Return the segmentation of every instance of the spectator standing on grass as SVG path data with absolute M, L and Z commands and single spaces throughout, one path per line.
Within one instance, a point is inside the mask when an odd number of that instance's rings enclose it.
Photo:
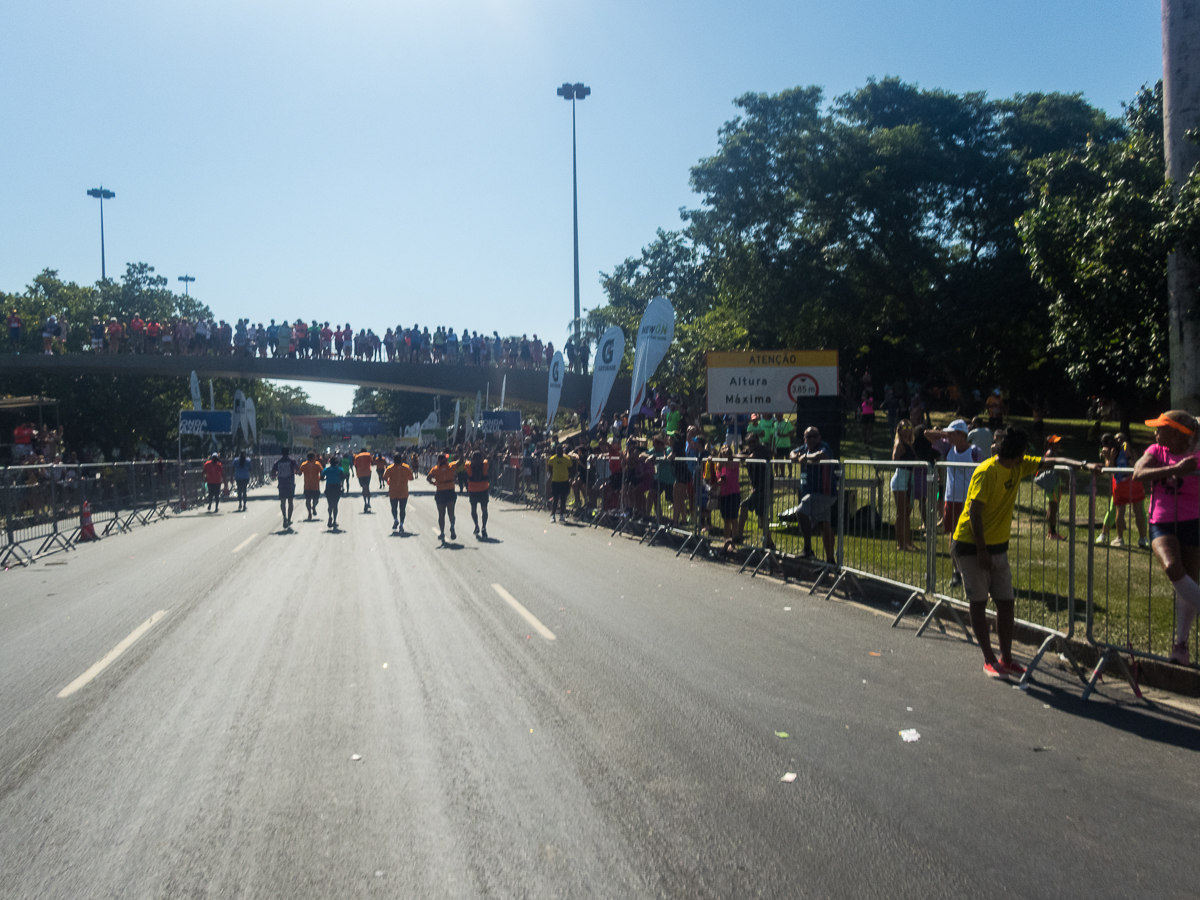
M 1049 475 L 1041 486 L 1047 495 L 1047 506 L 1046 517 L 1048 536 L 1054 540 L 1066 540 L 1066 537 L 1058 533 L 1058 516 L 1061 498 L 1063 493 L 1063 479 L 1054 475 Z M 1062 439 L 1060 435 L 1050 435 L 1045 438 L 1043 456 L 1046 460 L 1052 460 L 1055 455 L 1055 449 Z
M 862 438 L 868 449 L 872 443 L 875 420 L 875 410 L 873 397 L 869 390 L 863 390 L 860 407 L 860 420 L 862 427 Z
M 912 469 L 911 497 L 918 503 L 919 521 L 918 531 L 925 532 L 928 519 L 928 497 L 929 483 L 928 479 L 929 467 L 935 465 L 942 457 L 940 452 L 933 445 L 927 435 L 928 430 L 926 426 L 913 423 L 913 448 L 918 461 L 925 465 Z
M 1143 485 L 1128 473 L 1113 473 L 1111 501 L 1102 523 L 1102 531 L 1096 540 L 1096 545 L 1108 543 L 1110 527 L 1115 523 L 1116 535 L 1110 546 L 1124 547 L 1125 507 L 1132 507 L 1139 536 L 1138 546 L 1143 549 L 1151 547 L 1146 532 L 1146 522 L 1143 504 L 1145 494 Z M 1101 440 L 1101 453 L 1106 468 L 1129 468 L 1133 460 L 1134 453 L 1128 438 L 1124 433 L 1104 434 Z
M 926 437 L 934 439 L 933 447 L 943 454 L 948 463 L 970 464 L 971 468 L 960 465 L 949 467 L 946 472 L 945 500 L 942 512 L 942 528 L 950 536 L 955 532 L 965 504 L 970 480 L 975 467 L 985 459 L 985 452 L 968 441 L 968 424 L 961 418 L 952 421 L 944 431 L 926 430 Z M 962 583 L 961 574 L 955 565 L 950 584 L 954 586 Z
M 895 532 L 898 549 L 905 552 L 916 552 L 911 537 L 911 489 L 914 469 L 910 466 L 903 466 L 896 467 L 890 482 L 896 509 L 895 524 Z M 906 418 L 898 422 L 894 437 L 891 459 L 896 462 L 915 462 L 917 458 L 913 443 L 913 426 Z
M 758 435 L 750 433 L 746 436 L 744 453 L 738 457 L 746 466 L 746 470 L 751 489 L 749 494 L 741 504 L 735 541 L 740 543 L 743 537 L 745 524 L 750 514 L 754 513 L 757 517 L 762 538 L 762 547 L 766 550 L 774 550 L 775 546 L 770 533 L 771 508 L 770 469 L 771 453 L 762 443 Z
M 813 425 L 804 431 L 803 444 L 790 454 L 790 459 L 802 466 L 804 492 L 797 510 L 799 522 L 804 540 L 804 557 L 812 558 L 812 535 L 814 524 L 820 528 L 826 562 L 835 563 L 833 532 L 831 521 L 831 514 L 836 495 L 835 466 L 821 465 L 821 461 L 834 459 L 831 448 L 823 441 L 819 430 Z
M 734 548 L 735 529 L 739 513 L 741 500 L 740 487 L 740 467 L 731 445 L 727 444 L 710 460 L 707 467 L 709 485 L 718 495 L 718 507 L 722 520 L 724 542 L 723 551 L 730 554 Z
M 960 517 L 951 545 L 951 556 L 962 576 L 970 609 L 972 627 L 985 661 L 984 670 L 989 677 L 1000 678 L 1024 675 L 1024 669 L 1011 658 L 1015 615 L 1015 598 L 1007 553 L 1014 507 L 1020 482 L 1046 465 L 1062 464 L 1078 467 L 1083 463 L 1062 458 L 1048 459 L 1025 455 L 1029 440 L 1022 429 L 1012 428 L 1005 431 L 997 455 L 986 460 L 975 469 L 968 490 L 965 513 Z M 1000 647 L 999 660 L 993 652 L 986 609 L 989 593 L 996 606 L 996 631 Z M 1089 469 L 1099 472 L 1100 464 L 1093 464 Z
M 1003 425 L 1003 402 L 1000 389 L 996 388 L 986 399 L 985 404 L 988 416 L 988 427 L 993 430 Z
M 972 418 L 968 432 L 968 439 L 971 444 L 978 447 L 986 453 L 991 452 L 993 441 L 993 432 L 985 426 L 982 419 L 978 416 Z
M 1155 429 L 1155 443 L 1147 449 L 1134 467 L 1133 478 L 1150 486 L 1150 530 L 1151 548 L 1173 586 L 1175 595 L 1176 630 L 1169 660 L 1187 666 L 1190 661 L 1188 645 L 1193 622 L 1200 610 L 1200 481 L 1195 474 L 1198 466 L 1197 439 L 1197 420 L 1186 412 L 1174 409 L 1144 423 Z

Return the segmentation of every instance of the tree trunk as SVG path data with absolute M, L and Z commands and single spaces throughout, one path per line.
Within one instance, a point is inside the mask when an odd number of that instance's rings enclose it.
M 1185 132 L 1200 126 L 1200 0 L 1162 0 L 1164 107 L 1164 134 L 1167 176 L 1177 188 L 1184 183 L 1200 159 L 1200 145 L 1188 138 Z M 1200 309 L 1196 306 L 1200 289 L 1200 262 L 1181 252 L 1174 252 L 1168 258 L 1171 395 L 1172 407 L 1200 413 Z

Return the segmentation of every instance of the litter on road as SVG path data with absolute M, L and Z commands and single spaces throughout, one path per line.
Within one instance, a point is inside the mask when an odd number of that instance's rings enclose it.
M 790 783 L 795 781 L 797 776 L 795 772 L 789 772 L 782 775 L 781 781 L 786 783 Z
M 899 731 L 899 734 L 904 742 L 915 742 L 919 740 L 920 736 L 919 732 L 915 729 L 907 729 Z
M 775 734 L 778 738 L 785 739 L 789 737 L 789 734 L 786 732 L 776 731 Z
M 352 762 L 353 761 L 359 761 L 362 759 L 361 755 L 357 754 L 352 754 L 350 758 Z

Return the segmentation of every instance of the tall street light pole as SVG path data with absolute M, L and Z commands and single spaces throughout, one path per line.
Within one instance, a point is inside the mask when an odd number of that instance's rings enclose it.
M 110 190 L 106 190 L 101 186 L 100 188 L 87 190 L 87 194 L 100 200 L 101 241 L 102 257 L 102 281 L 106 281 L 104 239 L 103 208 L 103 201 L 106 199 L 111 199 L 115 197 L 115 193 Z
M 188 286 L 190 282 L 194 282 L 196 280 L 195 277 L 185 274 L 184 276 L 180 276 L 177 280 L 185 283 L 185 296 L 189 295 L 188 294 Z
M 565 83 L 557 89 L 557 95 L 572 102 L 572 152 L 573 174 L 573 214 L 574 236 L 574 331 L 576 350 L 577 369 L 582 358 L 581 349 L 580 321 L 581 317 L 580 302 L 579 271 L 578 210 L 575 111 L 575 101 L 585 99 L 592 90 L 581 83 Z

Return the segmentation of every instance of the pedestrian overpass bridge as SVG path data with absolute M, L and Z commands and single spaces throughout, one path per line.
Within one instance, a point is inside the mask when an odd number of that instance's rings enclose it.
M 110 355 L 85 353 L 48 356 L 41 354 L 0 354 L 0 376 L 42 374 L 81 375 L 120 375 L 176 377 L 187 381 L 194 370 L 200 378 L 270 379 L 350 384 L 364 387 L 466 397 L 482 392 L 498 404 L 503 385 L 506 400 L 546 405 L 548 389 L 548 371 L 447 364 L 427 364 L 223 356 Z M 559 407 L 568 410 L 590 407 L 592 377 L 568 373 L 565 377 Z M 610 413 L 624 409 L 630 388 L 629 378 L 620 378 L 614 386 L 605 410 Z

